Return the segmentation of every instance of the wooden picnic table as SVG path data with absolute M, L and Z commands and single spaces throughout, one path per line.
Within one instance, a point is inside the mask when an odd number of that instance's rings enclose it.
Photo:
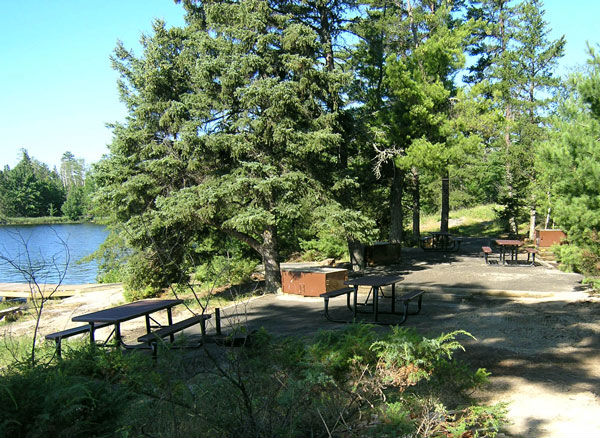
M 509 252 L 511 261 L 517 261 L 517 252 L 519 247 L 523 245 L 523 241 L 514 239 L 496 239 L 495 241 L 496 245 L 500 246 L 501 250 L 500 259 L 504 265 L 506 262 L 506 253 Z
M 104 326 L 109 325 L 114 325 L 114 334 L 116 342 L 121 346 L 128 347 L 122 340 L 120 329 L 120 323 L 140 317 L 145 317 L 147 334 L 151 333 L 151 320 L 158 324 L 150 315 L 159 311 L 166 310 L 169 326 L 173 325 L 172 316 L 172 307 L 184 302 L 179 299 L 146 299 L 111 308 L 73 317 L 73 321 L 90 323 L 90 342 L 95 345 L 95 326 L 100 325 Z M 171 341 L 175 340 L 172 334 L 170 335 Z

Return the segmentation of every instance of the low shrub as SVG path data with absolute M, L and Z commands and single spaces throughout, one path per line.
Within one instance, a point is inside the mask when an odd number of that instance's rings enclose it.
M 312 341 L 304 342 L 299 338 L 274 338 L 264 331 L 237 334 L 247 336 L 245 347 L 219 347 L 208 343 L 202 351 L 162 350 L 155 364 L 148 355 L 82 346 L 66 352 L 64 360 L 49 366 L 5 368 L 0 385 L 0 436 L 115 436 L 224 437 L 247 436 L 261 437 L 406 436 L 456 437 L 471 436 L 494 436 L 504 419 L 502 407 L 484 407 L 465 404 L 446 407 L 437 396 L 441 379 L 455 380 L 456 391 L 464 391 L 484 381 L 488 374 L 483 371 L 471 372 L 464 363 L 454 370 L 453 352 L 461 347 L 456 338 L 467 333 L 459 331 L 433 338 L 422 337 L 413 330 L 396 328 L 385 335 L 378 334 L 372 326 L 356 324 L 337 331 L 322 331 Z M 457 392 L 457 400 L 465 400 L 464 396 Z
M 132 398 L 132 394 L 121 386 L 112 385 L 108 380 L 91 378 L 74 374 L 61 372 L 57 367 L 36 366 L 30 368 L 4 372 L 0 386 L 0 436 L 13 438 L 35 436 L 90 437 L 112 435 L 122 421 L 123 408 Z
M 229 284 L 240 284 L 249 281 L 257 265 L 257 261 L 253 259 L 241 257 L 234 258 L 218 255 L 216 255 L 209 261 L 202 264 L 196 268 L 194 275 L 194 280 L 206 284 L 210 285 L 210 287 L 217 287 Z
M 570 271 L 577 271 L 581 268 L 582 262 L 582 250 L 578 247 L 574 245 L 560 245 L 554 244 L 551 248 L 555 255 L 557 260 L 560 264 L 561 270 Z

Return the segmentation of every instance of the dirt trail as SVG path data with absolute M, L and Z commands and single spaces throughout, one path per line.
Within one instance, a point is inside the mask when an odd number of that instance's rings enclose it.
M 511 436 L 530 437 L 564 438 L 577 436 L 600 437 L 600 300 L 593 298 L 573 300 L 563 299 L 493 299 L 482 297 L 468 297 L 455 304 L 441 301 L 426 307 L 416 326 L 423 331 L 439 332 L 462 328 L 473 334 L 478 339 L 465 342 L 466 351 L 462 356 L 474 366 L 484 367 L 492 373 L 491 384 L 476 396 L 487 403 L 508 402 L 509 415 L 513 423 L 506 430 Z

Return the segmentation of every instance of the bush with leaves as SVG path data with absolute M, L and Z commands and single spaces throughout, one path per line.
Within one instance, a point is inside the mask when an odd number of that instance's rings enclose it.
M 461 347 L 456 338 L 467 333 L 459 331 L 433 338 L 420 337 L 414 330 L 396 328 L 384 336 L 368 325 L 353 324 L 336 331 L 321 331 L 313 341 L 297 338 L 274 338 L 263 330 L 250 333 L 240 328 L 234 334 L 247 340 L 242 348 L 206 344 L 202 351 L 190 352 L 162 347 L 157 362 L 153 364 L 149 356 L 138 352 L 107 351 L 85 345 L 65 352 L 64 360 L 49 366 L 11 367 L 3 371 L 0 386 L 0 436 L 115 436 L 226 437 L 243 436 L 266 437 L 318 437 L 379 435 L 384 434 L 435 437 L 462 437 L 466 433 L 494 436 L 504 418 L 503 406 L 485 407 L 454 403 L 448 407 L 439 399 L 439 379 L 457 379 L 455 400 L 468 400 L 460 393 L 487 376 L 483 371 L 471 372 L 463 365 L 454 373 L 452 353 Z
M 97 378 L 70 372 L 63 372 L 55 366 L 38 366 L 26 368 L 14 369 L 3 372 L 0 388 L 0 437 L 57 436 L 82 437 L 112 436 L 122 421 L 123 407 L 132 399 L 133 394 L 122 386 L 116 386 L 108 379 Z

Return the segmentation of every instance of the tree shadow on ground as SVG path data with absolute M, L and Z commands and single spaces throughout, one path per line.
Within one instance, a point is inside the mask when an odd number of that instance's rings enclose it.
M 442 296 L 425 293 L 421 314 L 409 316 L 404 326 L 412 327 L 425 336 L 433 337 L 456 330 L 466 330 L 477 339 L 465 337 L 459 339 L 466 349 L 455 356 L 466 361 L 473 368 L 485 368 L 492 373 L 492 390 L 478 394 L 483 402 L 493 402 L 499 394 L 509 394 L 518 390 L 522 384 L 530 384 L 558 394 L 583 392 L 600 395 L 600 303 L 588 301 L 572 301 L 565 300 L 529 302 L 475 295 L 457 296 Z M 224 310 L 224 326 L 242 324 L 250 330 L 262 327 L 275 336 L 291 336 L 312 337 L 320 330 L 340 330 L 346 325 L 326 321 L 323 311 L 323 301 L 319 299 L 298 299 L 267 295 Z M 530 417 L 520 421 L 521 426 L 527 428 L 527 436 L 542 436 L 547 419 Z M 345 296 L 330 300 L 331 317 L 351 320 L 352 314 L 346 307 Z M 399 318 L 381 315 L 381 321 L 396 324 Z M 376 330 L 383 333 L 389 331 L 389 326 L 379 325 Z M 368 323 L 369 314 L 360 318 Z

